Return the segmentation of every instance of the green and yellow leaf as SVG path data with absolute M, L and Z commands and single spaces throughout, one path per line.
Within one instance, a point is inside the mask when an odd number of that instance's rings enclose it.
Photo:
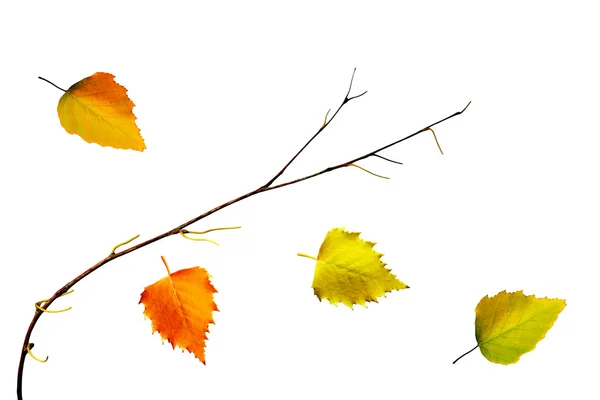
M 365 306 L 367 301 L 377 302 L 378 298 L 393 290 L 405 289 L 409 287 L 395 277 L 381 259 L 382 254 L 373 249 L 375 243 L 366 241 L 360 238 L 358 232 L 348 232 L 341 228 L 335 228 L 328 232 L 320 248 L 317 258 L 300 253 L 298 255 L 317 260 L 312 287 L 319 300 L 326 299 L 332 304 L 337 306 L 340 302 L 351 308 L 357 304 Z
M 476 307 L 475 332 L 477 344 L 475 348 L 459 357 L 455 362 L 478 347 L 485 358 L 492 362 L 506 365 L 518 362 L 522 355 L 535 349 L 536 345 L 543 339 L 566 305 L 566 301 L 561 299 L 538 298 L 533 295 L 524 295 L 523 291 L 509 293 L 503 291 L 492 297 L 484 296 Z
M 566 305 L 566 301 L 559 299 L 537 298 L 533 295 L 527 296 L 521 291 L 510 293 L 503 291 L 492 297 L 485 296 L 477 305 L 475 327 L 477 342 L 482 353 L 489 361 L 501 364 L 509 364 L 516 363 L 522 355 L 535 349 L 537 343 L 543 339 L 556 320 L 559 314 Z

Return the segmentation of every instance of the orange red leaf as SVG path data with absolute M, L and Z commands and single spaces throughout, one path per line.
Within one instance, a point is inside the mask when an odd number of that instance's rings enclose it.
M 127 95 L 127 90 L 122 86 L 114 81 L 114 75 L 108 73 L 98 72 L 93 75 L 78 82 L 69 88 L 60 99 L 57 110 L 61 124 L 68 133 L 80 135 L 86 142 L 122 149 L 130 149 L 142 151 L 146 148 L 144 141 L 136 124 L 136 118 L 132 110 L 135 105 Z
M 152 322 L 153 333 L 157 331 L 164 340 L 168 340 L 173 347 L 177 346 L 183 350 L 185 349 L 194 354 L 201 362 L 205 363 L 205 342 L 207 338 L 206 334 L 209 330 L 209 324 L 214 324 L 213 311 L 219 311 L 213 299 L 213 294 L 217 292 L 210 281 L 207 271 L 199 266 L 174 272 L 145 288 L 141 296 L 140 302 L 145 308 L 144 313 Z

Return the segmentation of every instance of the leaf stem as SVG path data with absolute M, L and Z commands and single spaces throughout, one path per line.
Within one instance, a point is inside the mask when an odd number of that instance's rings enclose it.
M 161 258 L 165 266 L 168 273 L 169 278 L 171 274 L 170 269 L 167 262 L 166 261 L 165 257 L 163 256 L 161 256 Z
M 316 261 L 318 261 L 318 258 L 315 257 L 304 253 L 297 253 L 297 255 L 303 257 L 315 260 Z
M 453 363 L 454 364 L 462 358 L 473 351 L 479 347 L 479 344 L 477 344 L 474 348 L 465 353 L 456 359 Z
M 355 96 L 350 96 L 355 69 L 353 73 L 347 94 L 341 104 L 332 116 L 276 175 L 264 185 L 258 188 L 222 204 L 165 232 L 129 248 L 109 255 L 92 266 L 59 289 L 41 307 L 46 310 L 54 301 L 65 293 L 72 287 L 89 275 L 104 265 L 118 258 L 142 248 L 167 237 L 179 234 L 184 228 L 209 216 L 225 208 L 257 194 L 277 189 L 307 180 L 318 176 L 347 166 L 372 156 L 381 157 L 377 153 L 411 138 L 445 121 L 461 114 L 466 110 L 470 103 L 462 110 L 446 117 L 414 133 L 380 148 L 348 161 L 306 176 L 275 185 L 272 183 L 283 174 L 283 173 L 299 155 L 331 122 L 344 106 L 350 101 L 364 95 L 367 91 Z M 27 347 L 34 328 L 44 312 L 36 309 L 25 336 L 18 369 L 17 384 L 17 394 L 18 400 L 23 400 L 22 391 L 24 364 L 28 352 Z M 40 78 L 59 88 L 45 79 L 40 77 Z
M 42 77 L 37 76 L 39 77 L 38 78 L 49 83 L 55 87 L 66 93 L 67 91 L 59 87 L 50 81 Z

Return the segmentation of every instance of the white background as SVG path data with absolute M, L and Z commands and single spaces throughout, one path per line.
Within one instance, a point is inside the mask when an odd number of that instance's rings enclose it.
M 72 306 L 71 312 L 43 316 L 33 332 L 34 354 L 51 357 L 45 365 L 27 358 L 24 381 L 25 399 L 190 399 L 541 398 L 598 398 L 598 244 L 599 98 L 598 23 L 594 2 L 449 2 L 300 2 L 294 6 L 278 2 L 99 2 L 4 2 L 0 9 L 1 65 L 0 122 L 1 242 L 0 399 L 15 398 L 17 368 L 23 337 L 38 302 L 108 254 L 114 245 L 138 233 L 146 240 L 260 185 L 273 176 L 319 127 L 329 107 L 335 109 L 344 98 L 353 68 L 357 68 L 353 94 L 368 90 L 365 96 L 350 103 L 282 178 L 292 179 L 350 159 L 398 139 L 459 110 L 472 100 L 469 110 L 435 129 L 446 155 L 440 155 L 431 134 L 423 134 L 383 153 L 406 164 L 400 166 L 371 158 L 360 165 L 392 178 L 384 181 L 351 167 L 241 202 L 193 226 L 198 230 L 241 224 L 242 230 L 210 234 L 221 246 L 171 237 L 110 263 L 76 285 L 74 293 L 52 304 L 56 308 Z M 387 295 L 380 303 L 352 310 L 319 302 L 311 291 L 313 261 L 295 256 L 298 251 L 316 255 L 327 230 L 341 226 L 362 233 L 362 238 L 373 241 L 394 273 L 412 288 Z M 165 275 L 161 254 L 174 270 L 200 265 L 212 274 L 218 308 L 206 348 L 207 365 L 154 336 L 138 302 L 142 289 Z M 506 290 L 567 299 L 567 306 L 538 348 L 510 366 L 491 364 L 477 350 L 452 366 L 453 359 L 474 346 L 474 309 L 481 297 Z M 55 111 L 62 92 L 36 78 L 42 76 L 65 88 L 97 71 L 110 72 L 128 89 L 147 149 L 144 153 L 103 148 L 64 132 Z

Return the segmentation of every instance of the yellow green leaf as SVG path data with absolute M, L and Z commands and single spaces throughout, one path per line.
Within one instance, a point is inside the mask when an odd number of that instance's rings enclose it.
M 535 349 L 537 343 L 543 339 L 556 320 L 559 314 L 566 305 L 566 301 L 561 299 L 537 298 L 533 295 L 527 296 L 521 291 L 510 293 L 503 291 L 492 297 L 484 296 L 476 307 L 475 333 L 478 346 L 482 354 L 491 362 L 507 365 L 517 362 L 522 355 Z
M 385 296 L 386 292 L 408 288 L 408 286 L 396 278 L 381 260 L 382 254 L 372 249 L 376 243 L 365 241 L 359 237 L 360 232 L 348 232 L 341 228 L 335 228 L 328 232 L 320 248 L 317 258 L 299 252 L 298 255 L 317 260 L 312 287 L 319 300 L 326 299 L 335 306 L 342 303 L 351 308 L 356 304 L 366 306 L 367 301 L 377 302 L 378 297 Z
M 132 111 L 135 104 L 128 98 L 126 89 L 114 81 L 114 76 L 108 73 L 98 72 L 93 75 L 78 82 L 69 88 L 60 99 L 57 110 L 61 124 L 68 133 L 80 135 L 86 142 L 122 149 L 130 149 L 142 151 L 146 148 L 135 121 L 136 118 Z

